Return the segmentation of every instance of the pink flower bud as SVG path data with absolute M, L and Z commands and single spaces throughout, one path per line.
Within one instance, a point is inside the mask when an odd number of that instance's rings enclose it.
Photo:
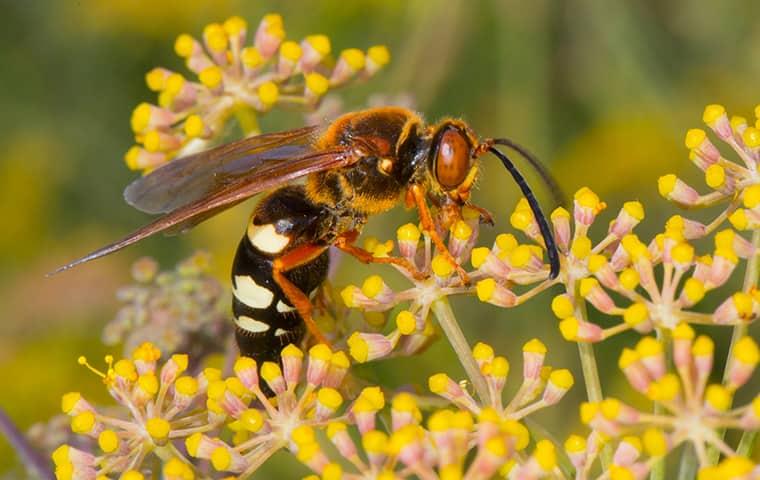
M 293 344 L 289 344 L 280 353 L 283 370 L 283 374 L 288 388 L 293 389 L 299 382 L 303 360 L 303 352 Z
M 643 394 L 647 391 L 652 381 L 648 371 L 640 360 L 640 356 L 636 351 L 626 348 L 622 352 L 617 365 L 621 368 L 629 383 L 634 389 Z
M 609 314 L 617 308 L 612 299 L 600 285 L 598 281 L 594 278 L 590 278 L 581 279 L 580 284 L 579 293 L 599 311 Z
M 640 202 L 626 202 L 615 220 L 610 224 L 609 233 L 620 239 L 626 235 L 630 234 L 635 226 L 644 218 L 644 209 Z
M 511 270 L 511 267 L 501 260 L 494 251 L 490 250 L 485 247 L 480 247 L 472 250 L 471 255 L 471 262 L 474 267 L 487 276 L 502 279 L 506 279 Z
M 627 466 L 631 465 L 640 457 L 642 448 L 641 441 L 636 437 L 624 437 L 620 442 L 614 454 L 613 461 L 616 465 Z
M 713 257 L 713 260 L 707 282 L 711 288 L 722 286 L 728 279 L 736 266 L 737 262 L 736 256 L 730 251 L 723 249 L 717 251 Z
M 667 199 L 684 206 L 695 206 L 699 198 L 699 193 L 693 188 L 672 174 L 659 177 L 658 186 L 660 194 Z
M 334 422 L 327 425 L 326 433 L 330 440 L 337 449 L 341 456 L 347 459 L 353 459 L 358 458 L 357 449 L 349 433 L 345 424 L 341 422 Z
M 308 385 L 315 386 L 321 385 L 330 368 L 333 354 L 330 348 L 324 344 L 317 344 L 309 349 L 306 379 Z
M 486 278 L 486 279 L 479 281 L 476 286 L 476 290 L 478 297 L 481 301 L 504 307 L 510 307 L 515 305 L 517 300 L 516 294 L 509 289 L 497 282 L 492 278 Z
M 271 14 L 266 16 L 261 20 L 254 37 L 254 45 L 260 53 L 263 59 L 267 59 L 272 57 L 279 47 L 285 34 L 283 29 L 282 18 L 276 14 Z
M 559 249 L 564 252 L 568 251 L 571 238 L 570 214 L 563 208 L 559 206 L 551 215 L 551 220 L 553 225 L 555 236 L 555 240 Z
M 532 339 L 523 346 L 523 377 L 527 380 L 535 380 L 540 378 L 542 368 L 547 350 L 544 344 L 537 339 Z

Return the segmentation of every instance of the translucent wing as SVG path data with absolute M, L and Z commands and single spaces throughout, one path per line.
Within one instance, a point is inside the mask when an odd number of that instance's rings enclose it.
M 124 191 L 124 197 L 127 203 L 144 212 L 154 214 L 170 212 L 219 190 L 241 178 L 249 175 L 260 168 L 271 168 L 273 164 L 280 163 L 301 155 L 310 149 L 318 127 L 311 126 L 289 131 L 262 135 L 244 139 L 171 161 L 147 175 L 132 182 Z
M 347 148 L 340 147 L 327 150 L 317 150 L 308 139 L 313 131 L 295 137 L 294 142 L 274 142 L 272 148 L 261 147 L 257 144 L 255 152 L 241 146 L 246 140 L 214 149 L 208 158 L 217 164 L 215 168 L 202 167 L 196 155 L 183 159 L 173 160 L 185 167 L 161 172 L 168 164 L 140 180 L 139 188 L 130 186 L 127 193 L 135 195 L 131 202 L 140 208 L 160 210 L 160 205 L 177 205 L 167 213 L 123 238 L 56 269 L 50 275 L 64 271 L 75 266 L 110 254 L 159 232 L 185 230 L 258 193 L 275 188 L 311 173 L 347 166 L 355 162 L 358 158 Z M 185 185 L 190 191 L 186 192 L 176 191 L 176 185 Z M 154 176 L 150 188 L 141 181 Z M 173 190 L 181 200 L 167 199 Z M 159 178 L 165 182 L 152 183 Z

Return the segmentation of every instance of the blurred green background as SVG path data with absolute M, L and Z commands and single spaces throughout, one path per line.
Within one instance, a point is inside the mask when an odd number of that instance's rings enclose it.
M 121 158 L 132 142 L 128 116 L 138 102 L 156 100 L 144 85 L 143 74 L 156 65 L 184 71 L 172 48 L 176 35 L 186 32 L 199 36 L 204 24 L 238 14 L 247 19 L 252 30 L 262 15 L 275 10 L 283 15 L 289 39 L 326 32 L 335 50 L 386 43 L 394 56 L 389 67 L 376 78 L 342 93 L 348 109 L 363 107 L 369 94 L 412 94 L 418 109 L 431 121 L 445 115 L 463 116 L 483 136 L 508 136 L 533 149 L 551 168 L 568 194 L 586 184 L 610 204 L 604 225 L 626 199 L 644 201 L 648 216 L 640 231 L 648 239 L 676 209 L 656 195 L 656 177 L 674 171 L 704 191 L 706 187 L 696 168 L 689 164 L 682 139 L 687 128 L 700 126 L 703 105 L 718 101 L 732 113 L 751 117 L 758 95 L 760 72 L 760 4 L 755 0 L 725 0 L 720 2 L 592 0 L 555 1 L 377 0 L 364 1 L 122 0 L 1 2 L 4 20 L 0 35 L 0 123 L 3 145 L 0 155 L 0 313 L 0 370 L 3 380 L 0 404 L 23 429 L 58 412 L 60 394 L 75 388 L 99 400 L 105 397 L 99 381 L 75 363 L 80 353 L 99 359 L 105 351 L 98 334 L 116 310 L 114 288 L 129 281 L 128 265 L 141 255 L 155 255 L 166 269 L 199 246 L 212 251 L 223 280 L 251 205 L 241 206 L 180 238 L 154 238 L 121 253 L 48 280 L 43 273 L 145 222 L 146 217 L 122 203 L 121 190 L 135 175 L 127 170 Z M 470 340 L 487 339 L 519 369 L 521 344 L 537 335 L 550 346 L 548 363 L 570 367 L 580 375 L 575 346 L 562 341 L 547 305 L 552 295 L 546 294 L 525 306 L 507 312 L 469 299 L 456 299 L 454 307 Z M 474 198 L 498 216 L 497 230 L 483 233 L 485 245 L 505 227 L 518 192 L 500 167 L 486 165 L 488 172 Z M 628 398 L 631 392 L 615 368 L 618 351 L 638 338 L 630 334 L 598 346 L 606 392 Z M 446 343 L 440 342 L 415 362 L 416 382 L 448 365 L 448 372 L 459 375 L 458 365 Z M 585 393 L 579 383 L 562 406 L 537 417 L 563 438 L 578 425 L 567 419 Z M 373 220 L 365 234 L 393 239 L 396 226 L 414 217 L 400 209 Z M 406 360 L 386 361 L 376 369 L 378 378 L 391 385 L 409 382 Z M 355 282 L 384 267 L 367 268 L 349 260 L 343 264 L 337 283 Z M 273 114 L 262 119 L 265 131 L 301 126 L 300 114 Z M 13 453 L 0 439 L 0 472 L 13 464 Z M 703 307 L 713 308 L 726 294 L 711 294 Z M 729 330 L 713 330 L 713 334 L 727 340 Z M 268 473 L 284 467 L 280 462 L 267 468 Z M 545 191 L 538 195 L 547 205 L 549 197 Z

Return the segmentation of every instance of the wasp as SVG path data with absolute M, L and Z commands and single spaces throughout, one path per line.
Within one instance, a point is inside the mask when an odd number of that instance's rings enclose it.
M 470 204 L 471 191 L 478 175 L 480 158 L 488 151 L 498 157 L 514 179 L 530 205 L 547 249 L 552 279 L 559 273 L 559 256 L 549 225 L 529 185 L 507 156 L 496 145 L 511 147 L 527 158 L 554 190 L 558 191 L 550 176 L 531 154 L 507 139 L 479 139 L 462 120 L 448 118 L 427 126 L 416 112 L 400 107 L 383 107 L 345 114 L 326 127 L 313 126 L 248 138 L 174 160 L 128 185 L 123 196 L 129 204 L 144 212 L 163 215 L 136 231 L 58 269 L 55 273 L 109 254 L 159 232 L 183 231 L 259 193 L 269 192 L 254 209 L 236 253 L 231 271 L 235 333 L 241 354 L 262 361 L 275 361 L 284 345 L 301 342 L 308 330 L 318 341 L 327 341 L 313 320 L 311 296 L 326 279 L 329 261 L 328 250 L 332 245 L 366 263 L 394 263 L 414 272 L 415 268 L 403 257 L 377 258 L 354 243 L 370 216 L 392 209 L 401 202 L 418 210 L 422 230 L 454 267 L 464 284 L 470 279 L 445 246 L 441 235 L 459 218 L 463 207 Z M 493 223 L 485 209 L 479 209 L 483 221 Z

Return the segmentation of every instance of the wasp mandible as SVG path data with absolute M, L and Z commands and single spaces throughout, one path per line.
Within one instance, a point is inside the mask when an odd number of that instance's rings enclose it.
M 310 296 L 326 279 L 328 267 L 328 249 L 332 245 L 364 262 L 394 263 L 415 271 L 406 259 L 397 257 L 379 258 L 353 244 L 370 216 L 390 210 L 401 201 L 418 210 L 422 229 L 457 271 L 463 283 L 469 282 L 465 272 L 448 251 L 440 234 L 460 218 L 462 208 L 468 204 L 482 155 L 489 152 L 499 158 L 515 180 L 532 209 L 547 248 L 551 279 L 559 273 L 559 255 L 548 223 L 526 181 L 506 155 L 494 146 L 509 146 L 525 156 L 556 192 L 556 186 L 537 161 L 519 146 L 506 139 L 479 139 L 463 121 L 449 118 L 427 126 L 415 112 L 401 107 L 383 107 L 345 114 L 325 128 L 311 127 L 252 137 L 174 160 L 128 185 L 124 199 L 138 210 L 163 216 L 123 238 L 59 268 L 55 273 L 109 254 L 159 232 L 185 230 L 258 193 L 272 191 L 256 205 L 232 264 L 233 311 L 237 341 L 241 354 L 262 361 L 276 361 L 281 349 L 289 343 L 300 343 L 307 330 L 319 341 L 326 341 L 313 320 Z M 490 221 L 490 215 L 480 208 L 484 221 Z M 440 212 L 434 219 L 429 202 Z M 293 183 L 304 176 L 305 182 Z

